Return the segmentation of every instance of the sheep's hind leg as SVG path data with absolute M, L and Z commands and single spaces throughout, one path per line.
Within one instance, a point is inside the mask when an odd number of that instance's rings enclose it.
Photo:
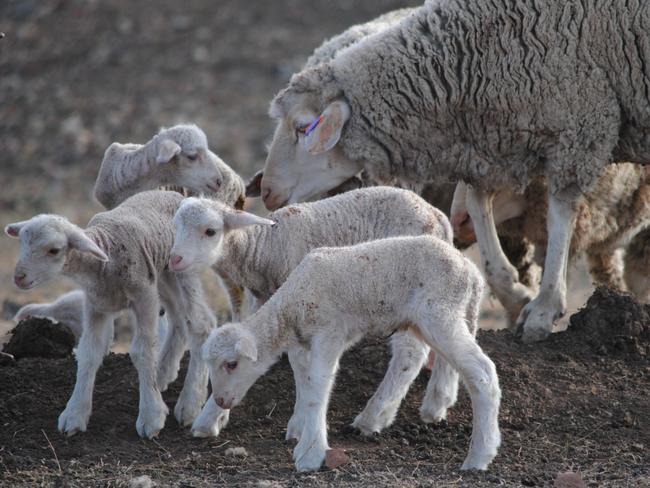
M 501 393 L 498 378 L 494 364 L 480 348 L 462 318 L 455 319 L 451 316 L 434 322 L 430 317 L 421 322 L 429 325 L 421 328 L 421 332 L 438 355 L 442 355 L 452 368 L 458 371 L 470 394 L 473 413 L 473 425 L 469 451 L 461 469 L 474 469 L 485 470 L 496 454 L 501 441 L 498 423 L 498 414 Z
M 428 356 L 429 348 L 425 343 L 407 331 L 396 331 L 391 338 L 391 349 L 392 355 L 387 372 L 377 390 L 368 402 L 365 408 L 353 421 L 352 427 L 359 429 L 363 435 L 370 435 L 381 431 L 392 424 L 402 401 L 407 393 L 410 386 L 419 373 Z
M 170 289 L 162 280 L 159 284 L 159 290 L 162 296 L 165 298 L 163 303 L 165 310 L 164 316 L 159 317 L 159 330 L 160 328 L 160 323 L 164 318 L 167 323 L 166 332 L 164 337 L 158 337 L 162 342 L 162 346 L 159 351 L 158 358 L 157 383 L 160 391 L 166 391 L 170 384 L 177 378 L 183 356 L 187 347 L 187 326 L 184 317 L 178 313 L 175 301 L 177 295 L 175 289 Z
M 430 377 L 420 411 L 420 417 L 426 423 L 437 423 L 446 419 L 447 409 L 451 407 L 455 404 L 457 399 L 459 376 L 457 371 L 439 354 L 435 354 Z
M 83 329 L 77 350 L 77 376 L 74 391 L 67 404 L 65 409 L 60 415 L 58 421 L 58 429 L 69 436 L 79 431 L 85 432 L 92 408 L 92 398 L 96 374 L 108 349 L 113 334 L 112 315 L 99 312 L 93 309 L 90 305 L 86 303 Z
M 476 189 L 468 185 L 467 196 L 467 208 L 473 222 L 480 253 L 482 263 L 489 285 L 508 313 L 510 319 L 513 323 L 525 304 L 533 298 L 534 292 L 520 282 L 517 269 L 510 263 L 501 246 L 494 222 L 492 204 L 494 195 Z
M 157 352 L 159 303 L 157 290 L 154 288 L 144 291 L 133 297 L 132 301 L 137 323 L 130 353 L 131 359 L 138 372 L 139 382 L 139 413 L 136 423 L 137 432 L 142 437 L 152 438 L 158 435 L 159 431 L 163 428 L 168 411 L 156 382 L 158 356 Z
M 524 307 L 517 322 L 518 331 L 524 342 L 533 342 L 545 339 L 552 331 L 554 321 L 563 316 L 566 311 L 566 284 L 569 248 L 576 216 L 575 203 L 578 197 L 572 192 L 566 191 L 561 194 L 553 194 L 549 192 L 548 231 L 549 236 L 545 263 L 540 292 L 536 298 Z

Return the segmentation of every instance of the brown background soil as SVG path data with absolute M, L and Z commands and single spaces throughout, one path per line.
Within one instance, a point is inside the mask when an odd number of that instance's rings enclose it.
M 126 355 L 112 354 L 106 358 L 96 383 L 93 412 L 88 431 L 67 439 L 56 431 L 56 421 L 74 386 L 75 360 L 26 358 L 0 368 L 0 469 L 4 486 L 125 486 L 131 478 L 147 473 L 159 486 L 199 487 L 208 484 L 236 486 L 421 486 L 551 486 L 558 472 L 579 471 L 588 486 L 650 487 L 650 398 L 650 362 L 640 351 L 647 351 L 649 323 L 642 324 L 633 334 L 618 334 L 625 319 L 610 321 L 610 328 L 598 327 L 599 336 L 585 323 L 598 323 L 601 314 L 638 318 L 650 310 L 603 290 L 593 298 L 581 326 L 553 336 L 549 341 L 535 345 L 518 345 L 506 331 L 480 331 L 479 342 L 497 365 L 503 394 L 500 416 L 503 444 L 488 473 L 466 473 L 457 471 L 467 451 L 471 427 L 471 414 L 468 395 L 462 390 L 459 401 L 441 426 L 424 425 L 419 419 L 418 409 L 429 373 L 422 371 L 401 408 L 396 423 L 380 435 L 367 439 L 346 428 L 382 379 L 388 357 L 384 341 L 369 340 L 349 351 L 343 359 L 328 415 L 330 446 L 346 449 L 351 462 L 336 469 L 310 474 L 295 474 L 291 459 L 292 444 L 284 442 L 284 430 L 293 406 L 293 378 L 285 359 L 253 386 L 242 405 L 233 410 L 230 423 L 217 439 L 194 439 L 170 417 L 157 441 L 139 440 L 134 427 L 137 411 L 137 374 Z M 180 389 L 178 380 L 164 396 L 171 410 Z M 249 455 L 243 458 L 224 455 L 228 447 L 244 447 Z M 620 349 L 619 338 L 639 346 L 633 350 Z

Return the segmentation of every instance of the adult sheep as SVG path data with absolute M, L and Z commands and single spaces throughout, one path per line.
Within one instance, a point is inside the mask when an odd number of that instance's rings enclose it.
M 419 183 L 445 179 L 469 182 L 468 209 L 473 221 L 488 281 L 500 300 L 511 308 L 524 305 L 518 321 L 525 341 L 543 340 L 566 309 L 566 273 L 568 250 L 579 196 L 590 189 L 606 164 L 617 161 L 650 162 L 650 36 L 646 25 L 650 22 L 650 4 L 610 1 L 584 3 L 577 0 L 478 0 L 471 2 L 450 0 L 428 3 L 388 29 L 368 37 L 339 53 L 333 60 L 295 75 L 271 103 L 270 114 L 279 121 L 265 166 L 261 189 L 267 208 L 272 209 L 325 192 L 365 168 L 373 179 Z M 517 274 L 500 248 L 491 212 L 493 192 L 511 187 L 521 192 L 537 174 L 547 177 L 549 198 L 548 249 L 540 292 L 533 301 L 529 290 L 517 282 Z

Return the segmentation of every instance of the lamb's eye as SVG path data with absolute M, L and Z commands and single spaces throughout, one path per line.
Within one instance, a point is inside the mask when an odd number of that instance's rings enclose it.
M 209 237 L 215 236 L 217 230 L 209 228 L 205 230 L 205 235 Z
M 238 362 L 236 361 L 230 361 L 232 362 L 227 362 L 226 365 L 225 364 L 227 370 L 232 371 L 236 369 L 238 364 Z
M 61 249 L 56 248 L 52 248 L 48 250 L 48 254 L 55 256 L 59 254 L 60 250 Z
M 187 158 L 192 161 L 194 161 L 198 159 L 198 153 L 193 153 L 191 154 L 187 154 Z
M 302 126 L 296 127 L 296 133 L 302 135 L 304 135 L 308 126 L 309 125 L 306 125 Z

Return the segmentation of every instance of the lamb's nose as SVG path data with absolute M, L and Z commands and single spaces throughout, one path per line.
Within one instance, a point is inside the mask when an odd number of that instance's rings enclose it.
M 182 256 L 172 254 L 169 261 L 170 263 L 170 268 L 174 269 L 182 262 L 183 258 Z
M 14 277 L 14 282 L 15 284 L 20 286 L 25 279 L 26 278 L 26 274 L 22 273 L 20 274 L 15 274 Z

